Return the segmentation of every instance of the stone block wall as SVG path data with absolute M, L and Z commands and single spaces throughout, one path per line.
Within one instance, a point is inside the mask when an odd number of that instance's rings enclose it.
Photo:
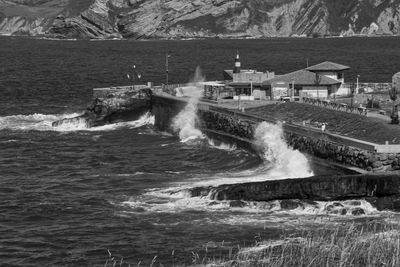
M 284 137 L 289 146 L 300 151 L 320 158 L 338 163 L 363 169 L 369 171 L 379 171 L 400 170 L 400 154 L 378 153 L 334 142 L 328 138 L 323 138 L 324 134 L 322 132 L 319 136 L 310 132 L 302 131 L 300 134 L 290 130 L 285 126 Z M 200 112 L 200 118 L 205 128 L 226 133 L 246 139 L 253 140 L 254 132 L 258 123 L 257 119 L 254 120 L 243 118 L 240 115 L 234 116 L 217 112 L 208 111 L 206 112 Z
M 152 104 L 151 111 L 155 118 L 155 126 L 159 129 L 163 131 L 170 131 L 173 118 L 183 109 L 184 109 L 187 103 L 186 101 L 175 99 L 177 98 L 162 97 L 155 95 L 152 98 Z
M 400 170 L 400 154 L 388 153 L 377 153 L 373 151 L 373 147 L 356 143 L 357 147 L 353 147 L 354 144 L 347 140 L 336 137 L 320 132 L 313 131 L 306 128 L 294 125 L 284 125 L 284 137 L 289 146 L 300 151 L 326 160 L 363 169 L 369 171 L 379 171 Z M 206 106 L 208 108 L 200 108 L 198 112 L 199 122 L 198 127 L 226 134 L 248 140 L 252 142 L 256 126 L 264 119 L 243 113 Z M 154 96 L 152 104 L 152 111 L 155 116 L 155 123 L 158 128 L 162 130 L 170 130 L 172 120 L 186 105 L 185 101 L 172 98 L 165 98 Z
M 221 131 L 241 138 L 245 138 L 250 140 L 253 139 L 255 127 L 255 122 L 247 120 L 239 119 L 239 118 L 224 114 L 210 111 L 200 111 L 200 116 L 202 124 L 202 127 L 213 130 L 217 131 Z

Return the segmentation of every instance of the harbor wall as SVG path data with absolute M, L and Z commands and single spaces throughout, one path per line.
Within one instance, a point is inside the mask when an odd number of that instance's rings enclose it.
M 391 210 L 400 211 L 400 180 L 397 175 L 392 174 L 386 175 L 377 175 L 359 174 L 357 175 L 340 175 L 316 176 L 308 178 L 298 179 L 274 180 L 247 183 L 222 185 L 215 187 L 197 187 L 189 189 L 189 192 L 192 197 L 206 197 L 216 200 L 261 201 L 284 200 L 292 200 L 296 199 L 312 201 L 337 201 L 347 199 L 365 199 L 379 210 Z
M 392 153 L 377 153 L 374 144 L 369 143 L 354 139 L 334 135 L 311 128 L 298 125 L 288 124 L 282 124 L 284 131 L 284 137 L 289 146 L 302 152 L 315 156 L 324 160 L 373 172 L 399 170 L 400 168 L 400 154 Z M 224 109 L 207 103 L 200 103 L 198 106 L 198 127 L 216 133 L 221 133 L 244 140 L 253 140 L 254 132 L 257 125 L 263 121 L 271 123 L 278 123 L 272 118 L 268 119 L 259 117 L 241 112 Z M 162 96 L 154 95 L 152 103 L 152 111 L 155 116 L 155 126 L 162 130 L 170 131 L 172 120 L 185 106 L 187 102 L 183 99 L 167 96 Z
M 296 209 L 296 200 L 307 201 L 336 201 L 348 199 L 364 199 L 379 210 L 400 210 L 400 181 L 395 173 L 389 174 L 377 173 L 371 174 L 366 173 L 353 175 L 331 175 L 317 176 L 309 178 L 280 180 L 227 185 L 199 187 L 184 189 L 193 197 L 197 196 L 205 197 L 219 201 L 224 200 L 232 201 L 230 205 L 245 205 L 244 201 L 265 201 L 280 200 Z M 400 156 L 396 154 L 378 153 L 370 150 L 374 147 L 363 143 L 334 136 L 296 125 L 283 124 L 284 136 L 288 144 L 299 150 L 323 159 L 328 162 L 334 162 L 365 169 L 378 171 L 387 168 L 399 169 Z M 201 103 L 198 107 L 198 123 L 203 132 L 214 137 L 226 140 L 233 139 L 238 142 L 247 145 L 251 145 L 255 129 L 259 123 L 267 120 L 246 113 L 223 109 L 206 103 Z M 153 113 L 155 117 L 155 123 L 161 130 L 170 131 L 172 120 L 187 104 L 186 100 L 165 96 L 166 97 L 154 95 L 153 100 Z M 365 146 L 362 148 L 354 147 L 344 144 L 346 141 L 353 145 Z M 266 119 L 271 123 L 277 123 L 272 119 Z M 362 215 L 363 210 L 358 210 Z M 359 213 L 350 212 L 355 215 Z

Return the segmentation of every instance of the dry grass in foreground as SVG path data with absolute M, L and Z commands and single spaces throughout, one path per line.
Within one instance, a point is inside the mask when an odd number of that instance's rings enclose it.
M 335 266 L 345 267 L 350 266 L 365 267 L 374 266 L 400 266 L 400 227 L 386 224 L 376 224 L 367 226 L 357 225 L 353 223 L 349 223 L 330 229 L 319 229 L 307 231 L 295 236 L 287 237 L 281 240 L 267 241 L 257 243 L 254 247 L 240 248 L 236 254 L 229 253 L 225 258 L 220 256 L 214 257 L 207 253 L 207 248 L 204 257 L 192 252 L 192 267 L 206 266 L 211 267 L 256 267 L 263 266 L 267 267 L 290 266 L 324 266 L 328 267 Z M 142 264 L 141 262 L 134 264 L 129 264 L 121 259 L 115 259 L 109 251 L 109 257 L 104 266 L 106 267 L 113 266 L 172 266 L 177 267 L 189 265 L 187 264 L 177 263 L 174 259 L 172 264 L 159 261 L 156 255 L 149 264 Z
M 209 259 L 193 265 L 196 266 L 265 266 L 271 267 L 280 266 L 400 266 L 400 232 L 392 227 L 384 227 L 378 230 L 376 226 L 371 229 L 357 228 L 352 224 L 343 226 L 330 230 L 321 230 L 303 233 L 300 237 L 292 238 L 288 238 L 279 241 L 258 243 L 255 247 L 242 249 L 234 256 L 230 259 L 226 260 L 221 260 Z

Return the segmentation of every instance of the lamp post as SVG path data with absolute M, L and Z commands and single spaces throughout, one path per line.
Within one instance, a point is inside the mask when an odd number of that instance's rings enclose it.
M 169 81 L 169 64 L 168 60 L 170 56 L 169 53 L 166 53 L 166 84 L 168 87 Z
M 253 86 L 252 79 L 250 79 L 250 83 L 251 95 L 249 96 L 253 96 Z
M 359 92 L 359 79 L 360 75 L 357 75 L 356 84 L 356 94 L 360 93 Z
M 294 95 L 294 79 L 292 79 L 292 90 L 290 98 L 292 102 L 293 101 Z

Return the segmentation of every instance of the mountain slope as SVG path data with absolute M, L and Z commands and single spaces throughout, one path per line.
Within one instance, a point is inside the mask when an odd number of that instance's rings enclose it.
M 243 0 L 106 0 L 0 0 L 0 34 L 15 35 L 37 35 L 62 38 L 134 38 L 138 39 L 219 37 L 225 38 L 260 37 L 306 35 L 310 36 L 339 35 L 352 35 L 356 34 L 371 35 L 396 35 L 400 33 L 400 0 Z

